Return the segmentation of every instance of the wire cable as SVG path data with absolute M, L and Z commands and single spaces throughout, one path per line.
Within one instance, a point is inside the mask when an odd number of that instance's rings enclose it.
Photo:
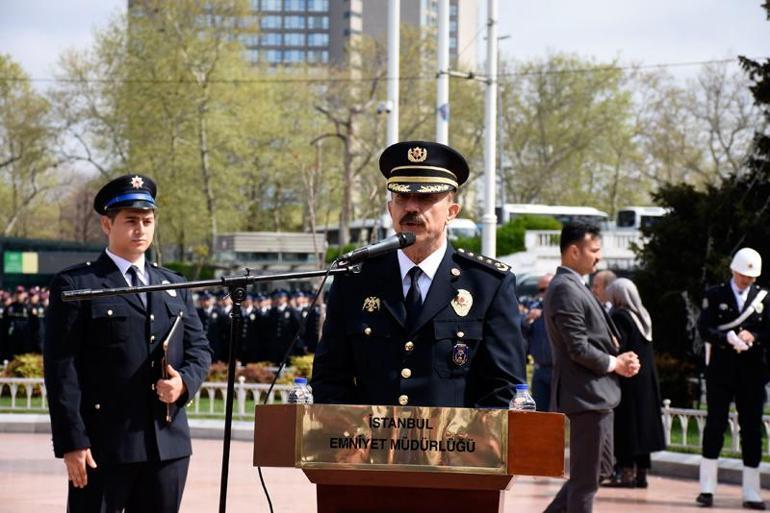
M 712 59 L 708 60 L 665 63 L 632 65 L 620 65 L 594 66 L 581 68 L 526 71 L 498 73 L 496 78 L 533 76 L 538 75 L 592 73 L 610 71 L 632 71 L 648 69 L 660 69 L 699 66 L 713 64 L 731 64 L 740 65 L 736 57 L 727 59 Z M 393 79 L 381 76 L 347 77 L 304 77 L 260 77 L 240 79 L 211 79 L 206 83 L 231 85 L 305 83 L 313 84 L 369 82 L 377 80 L 387 81 Z M 14 76 L 0 76 L 0 82 L 25 82 L 75 84 L 81 83 L 126 84 L 198 84 L 194 79 L 133 79 L 111 78 L 67 78 L 35 77 L 29 78 Z M 406 76 L 400 76 L 398 81 L 406 81 L 435 80 L 435 73 Z M 752 60 L 761 60 L 767 57 L 751 57 Z M 472 76 L 479 77 L 486 76 L 474 72 Z

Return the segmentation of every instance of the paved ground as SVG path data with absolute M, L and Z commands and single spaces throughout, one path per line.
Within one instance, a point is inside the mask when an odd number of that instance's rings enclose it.
M 66 481 L 63 463 L 53 458 L 50 446 L 50 434 L 12 434 L 0 433 L 0 513 L 13 512 L 60 513 L 65 511 Z M 594 511 L 598 513 L 632 512 L 636 513 L 681 512 L 704 511 L 695 507 L 693 500 L 697 492 L 697 482 L 651 476 L 649 490 L 600 490 Z M 221 441 L 194 439 L 194 457 L 181 510 L 186 513 L 218 512 L 221 448 Z M 251 443 L 236 441 L 232 446 L 228 510 L 234 512 L 269 512 L 259 481 L 256 469 L 251 466 Z M 315 489 L 300 471 L 293 469 L 270 469 L 263 470 L 276 513 L 311 512 L 315 510 Z M 506 512 L 541 512 L 561 485 L 561 481 L 548 479 L 519 478 L 505 496 Z M 715 507 L 711 511 L 741 510 L 740 487 L 724 485 L 719 488 Z

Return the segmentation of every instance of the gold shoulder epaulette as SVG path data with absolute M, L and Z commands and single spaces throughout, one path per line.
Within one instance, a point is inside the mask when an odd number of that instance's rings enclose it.
M 489 268 L 493 269 L 499 272 L 505 273 L 510 270 L 510 266 L 497 260 L 482 255 L 469 252 L 459 247 L 456 254 L 467 259 L 477 263 L 482 264 Z

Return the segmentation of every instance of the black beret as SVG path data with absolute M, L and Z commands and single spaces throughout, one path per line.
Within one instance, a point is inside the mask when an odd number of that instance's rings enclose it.
M 387 178 L 387 190 L 398 193 L 438 193 L 458 189 L 469 177 L 469 168 L 467 162 L 460 153 L 448 146 L 436 142 L 420 141 L 404 141 L 392 145 L 385 149 L 379 159 L 379 166 L 381 173 Z
M 94 200 L 94 209 L 101 215 L 106 215 L 109 211 L 126 208 L 142 209 L 148 210 L 157 208 L 155 200 L 157 188 L 153 180 L 145 176 L 139 175 L 124 175 L 109 182 L 98 192 Z

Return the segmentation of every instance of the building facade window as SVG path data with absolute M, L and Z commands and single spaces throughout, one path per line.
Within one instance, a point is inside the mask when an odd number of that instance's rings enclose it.
M 241 37 L 241 42 L 243 46 L 247 47 L 255 47 L 259 45 L 259 39 L 257 35 L 252 34 L 248 34 Z
M 328 0 L 307 0 L 307 10 L 313 12 L 324 12 L 328 11 L 329 7 Z
M 311 16 L 307 18 L 307 29 L 329 29 L 329 16 Z
M 284 33 L 284 46 L 305 46 L 305 33 L 300 33 L 293 32 L 289 33 Z
M 261 46 L 280 46 L 282 43 L 282 38 L 280 33 L 274 32 L 269 32 L 261 34 Z
M 285 16 L 283 22 L 283 27 L 286 29 L 304 29 L 306 26 L 306 18 L 303 16 Z
M 282 0 L 262 0 L 262 5 L 261 9 L 264 11 L 282 11 Z
M 264 57 L 267 62 L 271 64 L 277 64 L 281 62 L 282 55 L 280 50 L 270 49 L 263 52 Z
M 289 64 L 304 62 L 305 58 L 305 52 L 302 50 L 291 49 L 293 50 L 285 50 L 283 53 L 283 62 Z
M 269 15 L 262 17 L 260 25 L 262 29 L 272 29 L 281 28 L 281 17 L 274 15 Z
M 306 7 L 306 0 L 285 0 L 284 5 L 284 11 L 305 11 Z
M 329 37 L 328 33 L 312 33 L 308 35 L 307 45 L 311 47 L 323 47 L 329 45 Z

